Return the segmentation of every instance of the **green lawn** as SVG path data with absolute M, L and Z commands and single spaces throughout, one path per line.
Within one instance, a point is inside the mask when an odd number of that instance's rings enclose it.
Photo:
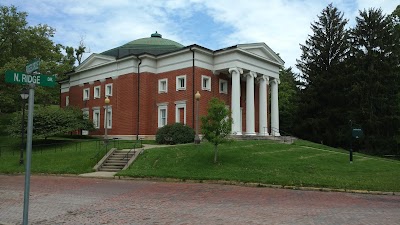
M 354 163 L 350 164 L 348 152 L 300 140 L 291 145 L 282 144 L 272 141 L 238 141 L 220 146 L 219 163 L 213 164 L 213 146 L 208 143 L 202 143 L 198 146 L 193 144 L 174 146 L 149 150 L 144 152 L 132 166 L 127 171 L 122 171 L 117 175 L 137 177 L 161 177 L 202 180 L 222 180 L 298 186 L 327 187 L 333 188 L 390 191 L 400 191 L 400 161 L 389 160 L 355 153 L 354 158 Z
M 102 141 L 94 139 L 82 140 L 72 139 L 64 137 L 62 138 L 58 137 L 47 140 L 35 140 L 33 144 L 31 170 L 32 173 L 65 174 L 78 174 L 90 172 L 94 166 L 104 155 L 106 151 Z M 20 145 L 20 139 L 8 137 L 0 137 L 0 173 L 20 173 L 25 171 L 25 167 L 19 165 Z M 134 141 L 124 141 L 110 141 L 109 147 L 115 147 L 120 149 L 125 148 L 132 148 Z M 26 161 L 26 153 L 24 149 L 24 157 Z

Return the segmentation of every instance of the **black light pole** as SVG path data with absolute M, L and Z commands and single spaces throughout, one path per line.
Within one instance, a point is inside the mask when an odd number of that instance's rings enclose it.
M 27 100 L 29 96 L 29 90 L 24 88 L 23 88 L 20 95 L 22 100 L 22 110 L 21 127 L 21 138 L 20 155 L 20 165 L 23 165 L 24 163 L 23 155 L 24 147 L 24 128 L 25 106 L 25 100 Z
M 199 121 L 198 123 L 199 117 L 199 101 L 201 96 L 198 90 L 196 94 L 195 93 L 196 107 L 196 130 L 194 142 L 195 144 L 199 144 L 200 143 L 199 132 Z
M 106 107 L 105 120 L 105 129 L 104 138 L 104 142 L 106 146 L 107 151 L 109 149 L 107 149 L 108 147 L 108 133 L 107 135 L 108 127 L 108 119 L 110 118 L 107 118 L 109 103 L 110 105 L 110 100 L 107 95 L 106 98 L 104 102 Z
M 349 121 L 350 123 L 351 132 L 352 136 L 351 134 L 350 145 L 350 153 L 349 151 L 350 156 L 349 154 L 350 159 L 350 163 L 353 163 L 353 151 L 352 147 L 353 131 L 353 125 L 352 120 Z

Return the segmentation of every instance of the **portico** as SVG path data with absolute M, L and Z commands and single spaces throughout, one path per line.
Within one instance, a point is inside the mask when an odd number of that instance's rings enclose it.
M 233 121 L 232 128 L 232 135 L 253 135 L 268 136 L 271 129 L 271 136 L 280 136 L 279 129 L 279 115 L 278 92 L 279 79 L 275 77 L 271 77 L 267 75 L 257 73 L 253 71 L 249 71 L 243 74 L 243 69 L 238 67 L 233 67 L 228 70 L 230 75 L 232 84 L 231 99 L 231 113 Z M 246 85 L 245 107 L 246 115 L 245 119 L 246 127 L 244 133 L 241 128 L 242 118 L 240 105 L 241 81 L 241 77 L 245 79 Z M 255 132 L 255 93 L 255 86 L 258 85 L 259 112 L 258 115 L 258 133 Z M 271 84 L 271 101 L 268 101 L 267 86 Z M 271 102 L 271 116 L 268 115 L 268 102 Z M 271 117 L 271 127 L 268 127 L 268 118 Z

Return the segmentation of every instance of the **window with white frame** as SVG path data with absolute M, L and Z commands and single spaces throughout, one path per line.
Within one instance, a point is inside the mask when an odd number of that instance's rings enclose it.
M 186 75 L 180 75 L 182 76 L 177 76 L 176 79 L 176 89 L 177 91 L 182 90 L 186 90 Z
M 83 100 L 89 100 L 90 94 L 90 88 L 87 88 L 83 89 Z
M 112 96 L 112 84 L 106 84 L 105 87 L 105 96 Z
M 65 99 L 65 106 L 69 106 L 69 96 L 66 96 Z
M 164 79 L 160 79 L 158 82 L 158 93 L 167 93 L 168 89 L 168 79 L 166 78 Z
M 178 123 L 186 124 L 186 101 L 178 101 L 174 103 L 177 105 L 176 106 L 175 113 L 175 118 L 176 116 L 175 122 Z
M 211 90 L 211 77 L 202 75 L 202 90 L 212 91 Z
M 162 105 L 158 105 L 158 127 L 162 127 L 166 125 L 167 125 L 168 118 L 167 117 L 168 113 L 167 109 L 167 105 L 165 104 L 160 104 Z
M 105 117 L 104 120 L 104 129 L 107 124 L 107 128 L 110 129 L 112 128 L 112 107 L 110 106 L 109 105 L 107 110 L 107 107 L 105 107 L 104 112 Z
M 97 108 L 93 108 L 93 120 L 94 128 L 98 129 L 99 127 L 100 129 L 100 110 L 98 106 Z
M 101 88 L 101 86 L 95 86 L 94 89 L 94 99 L 100 98 L 101 96 L 100 92 Z
M 219 93 L 228 94 L 228 84 L 227 80 L 219 79 Z

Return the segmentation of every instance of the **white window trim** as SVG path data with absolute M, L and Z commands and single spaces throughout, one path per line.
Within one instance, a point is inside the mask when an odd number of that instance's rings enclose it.
M 219 79 L 219 93 L 228 94 L 228 81 L 223 79 Z M 226 89 L 225 91 L 221 90 L 221 84 L 224 83 L 226 88 Z
M 92 120 L 94 125 L 94 128 L 99 129 L 100 127 L 100 122 L 101 118 L 100 109 L 99 107 L 94 107 L 93 110 L 93 116 Z M 99 117 L 98 115 L 98 121 L 95 120 L 96 116 L 95 116 L 98 112 Z M 97 121 L 97 125 L 96 123 Z
M 176 79 L 176 91 L 185 90 L 186 90 L 187 82 L 186 75 L 180 75 L 182 76 L 177 76 Z M 180 83 L 179 80 L 183 78 L 184 80 L 184 87 L 180 87 Z
M 89 100 L 90 98 L 90 88 L 87 88 L 83 89 L 83 100 Z M 87 93 L 87 96 L 85 96 L 86 94 L 84 93 Z
M 108 111 L 110 114 L 111 115 L 107 115 L 107 121 L 108 119 L 110 123 L 108 124 L 107 129 L 111 129 L 112 127 L 112 107 L 110 104 L 108 107 Z M 106 123 L 107 125 L 106 120 L 106 108 L 104 105 L 104 124 L 103 126 L 105 129 Z
M 168 124 L 168 108 L 166 103 L 162 103 L 164 104 L 158 104 L 158 128 L 164 127 L 163 126 Z M 161 110 L 165 110 L 166 114 L 165 115 L 165 124 L 163 125 L 162 126 Z
M 158 93 L 167 93 L 168 91 L 168 78 L 164 78 L 166 79 L 162 79 L 158 80 Z M 165 90 L 162 90 L 162 85 L 161 85 L 164 80 L 166 84 L 165 86 Z
M 69 96 L 66 96 L 65 99 L 65 106 L 69 106 Z
M 95 86 L 93 90 L 94 90 L 93 97 L 94 95 L 94 99 L 100 98 L 101 96 L 101 86 Z M 96 89 L 98 89 L 98 95 L 96 95 Z
M 106 84 L 105 87 L 105 96 L 107 97 L 108 96 L 112 96 L 113 88 L 112 82 L 111 84 Z M 106 87 L 110 87 L 110 93 L 107 93 L 107 89 L 109 89 Z
M 202 78 L 201 81 L 201 86 L 202 90 L 211 91 L 211 77 L 209 76 L 202 75 L 201 78 Z M 205 88 L 204 85 L 204 81 L 207 80 L 208 80 L 208 81 L 207 85 L 208 84 Z
M 186 124 L 186 101 L 178 101 L 174 103 L 176 104 L 175 111 L 175 122 L 180 122 L 180 120 L 179 109 L 183 108 L 184 112 L 184 119 L 183 124 L 187 125 Z

